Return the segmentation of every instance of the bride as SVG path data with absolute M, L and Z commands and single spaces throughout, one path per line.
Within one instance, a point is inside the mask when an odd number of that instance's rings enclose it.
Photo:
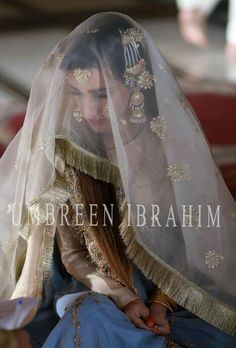
M 234 347 L 236 343 L 235 285 L 235 202 L 227 189 L 211 155 L 207 142 L 191 107 L 181 92 L 169 66 L 147 33 L 129 17 L 116 13 L 100 13 L 86 20 L 57 45 L 45 62 L 34 80 L 25 121 L 22 129 L 9 146 L 0 163 L 1 187 L 1 238 L 4 272 L 1 276 L 1 299 L 29 296 L 42 298 L 41 308 L 34 310 L 28 320 L 34 318 L 28 327 L 32 337 L 36 336 L 42 346 L 46 333 L 52 330 L 43 347 L 175 347 Z M 137 205 L 143 205 L 149 221 L 152 203 L 160 206 L 159 218 L 160 225 L 136 224 L 138 214 Z M 54 315 L 52 321 L 53 304 L 59 297 L 71 293 L 76 293 L 59 318 Z M 220 226 L 207 225 L 207 214 L 202 214 L 199 205 L 209 205 L 214 212 L 220 206 Z M 182 205 L 192 207 L 187 216 L 188 224 L 181 226 Z M 176 223 L 164 224 L 171 206 Z M 52 206 L 51 221 L 47 220 L 46 203 Z M 22 223 L 16 227 L 12 221 L 13 213 L 16 220 Z M 93 219 L 88 219 L 92 207 Z M 130 212 L 131 224 L 127 223 Z

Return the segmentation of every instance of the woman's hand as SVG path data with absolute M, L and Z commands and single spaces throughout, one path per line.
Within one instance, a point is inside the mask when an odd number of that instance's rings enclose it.
M 127 305 L 123 307 L 123 311 L 128 317 L 135 326 L 141 328 L 151 330 L 146 324 L 146 321 L 150 315 L 150 313 L 149 309 L 144 303 L 141 299 L 135 299 L 127 304 Z
M 171 328 L 167 316 L 168 308 L 160 303 L 156 303 L 152 302 L 150 306 L 150 315 L 146 322 L 147 325 L 154 333 L 162 335 L 166 335 L 170 334 Z

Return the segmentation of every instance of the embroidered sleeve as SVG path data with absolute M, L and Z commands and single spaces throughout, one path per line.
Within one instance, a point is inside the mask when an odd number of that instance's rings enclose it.
M 61 254 L 62 261 L 68 271 L 72 276 L 92 290 L 99 293 L 105 294 L 115 301 L 119 308 L 123 308 L 128 303 L 137 298 L 137 295 L 130 290 L 103 273 L 97 269 L 96 265 L 91 260 L 86 246 L 82 243 L 80 238 L 76 238 L 76 234 L 72 234 L 70 229 L 65 226 L 57 226 L 57 240 Z

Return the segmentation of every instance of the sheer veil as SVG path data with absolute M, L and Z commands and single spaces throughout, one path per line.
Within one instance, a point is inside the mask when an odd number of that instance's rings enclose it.
M 76 28 L 54 48 L 36 76 L 33 83 L 24 125 L 7 149 L 0 162 L 1 197 L 0 220 L 1 264 L 7 272 L 1 273 L 1 297 L 6 298 L 13 292 L 23 264 L 31 227 L 30 222 L 26 217 L 29 210 L 34 211 L 34 207 L 62 175 L 66 164 L 72 165 L 81 171 L 101 180 L 112 183 L 122 192 L 123 202 L 121 208 L 122 220 L 120 232 L 127 248 L 127 254 L 148 277 L 179 304 L 214 325 L 230 334 L 235 334 L 235 303 L 236 285 L 235 280 L 236 204 L 227 188 L 213 159 L 207 141 L 190 105 L 182 93 L 169 66 L 147 32 L 129 17 L 116 13 L 101 13 L 91 17 Z M 77 109 L 73 92 L 69 83 L 72 79 L 84 86 L 91 77 L 91 69 L 97 69 L 101 72 L 107 96 L 107 117 L 110 123 L 109 132 L 104 136 L 90 128 Z M 128 104 L 124 96 L 122 84 L 128 94 Z M 61 197 L 59 190 L 56 197 Z

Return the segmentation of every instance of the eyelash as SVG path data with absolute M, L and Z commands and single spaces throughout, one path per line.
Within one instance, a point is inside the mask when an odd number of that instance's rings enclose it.
M 72 91 L 71 94 L 77 96 L 81 96 L 82 94 L 78 92 L 74 91 Z
M 105 94 L 99 94 L 101 95 L 97 94 L 94 94 L 93 96 L 98 99 L 106 99 L 107 97 L 107 95 Z M 73 91 L 70 93 L 74 96 L 78 96 L 80 97 L 83 95 L 81 93 L 74 91 Z
M 93 96 L 96 98 L 101 99 L 106 99 L 107 97 L 107 95 L 106 94 L 102 94 L 100 95 L 98 94 Z
M 101 99 L 106 99 L 107 97 L 107 95 L 106 94 L 102 94 L 98 95 L 100 94 L 96 94 L 95 93 L 94 98 Z M 75 96 L 80 97 L 82 96 L 82 94 L 77 92 L 71 92 L 71 94 Z

